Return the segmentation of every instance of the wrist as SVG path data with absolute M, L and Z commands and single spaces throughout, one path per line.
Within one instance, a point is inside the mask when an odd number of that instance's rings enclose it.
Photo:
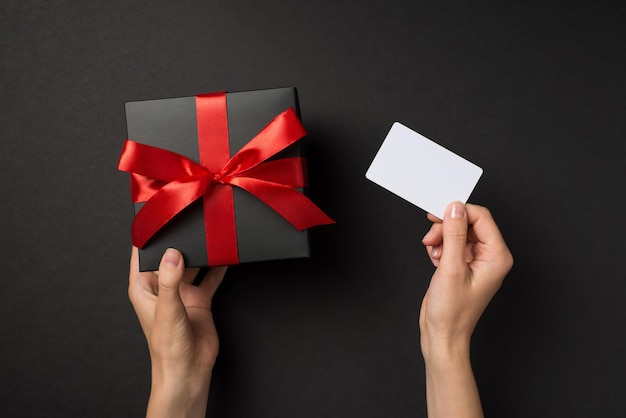
M 446 336 L 435 336 L 422 332 L 420 338 L 420 344 L 425 363 L 433 365 L 443 365 L 461 362 L 470 361 L 470 336 L 458 336 L 454 337 Z

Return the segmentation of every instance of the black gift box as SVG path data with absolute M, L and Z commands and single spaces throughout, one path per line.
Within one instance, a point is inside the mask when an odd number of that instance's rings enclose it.
M 239 262 L 244 262 L 305 257 L 309 256 L 308 231 L 299 231 L 277 213 L 254 196 L 239 188 L 233 186 L 233 194 Z M 184 155 L 197 162 L 199 158 L 195 97 L 186 97 L 130 102 L 126 102 L 127 137 L 136 142 L 164 149 Z M 291 87 L 274 89 L 227 93 L 226 97 L 230 151 L 232 156 L 255 136 L 277 115 L 293 106 L 299 115 L 296 88 Z M 206 266 L 211 264 L 207 257 L 202 198 L 186 208 L 155 234 L 139 252 L 140 271 L 157 270 L 162 256 L 167 247 L 178 248 L 184 255 L 186 266 Z M 274 156 L 280 158 L 300 156 L 300 146 L 297 142 Z M 143 203 L 135 203 L 135 212 L 139 211 Z

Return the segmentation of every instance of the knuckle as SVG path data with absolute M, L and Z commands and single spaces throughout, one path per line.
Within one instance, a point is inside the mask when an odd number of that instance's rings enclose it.
M 487 207 L 483 206 L 479 206 L 479 210 L 480 210 L 482 216 L 485 217 L 492 218 L 492 216 L 491 212 Z
M 467 230 L 462 228 L 450 228 L 447 232 L 445 237 L 445 241 L 453 244 L 458 244 L 462 243 L 464 245 L 467 240 Z
M 129 286 L 127 291 L 128 297 L 132 305 L 133 304 L 134 306 L 135 302 L 135 295 L 132 286 Z
M 510 271 L 514 264 L 514 259 L 511 253 L 507 251 L 507 252 L 503 259 L 504 260 L 504 264 L 506 268 L 507 272 Z
M 514 260 L 512 255 L 509 251 L 505 251 L 497 256 L 498 262 L 494 266 L 495 271 L 497 271 L 499 276 L 503 278 L 509 273 L 513 266 Z

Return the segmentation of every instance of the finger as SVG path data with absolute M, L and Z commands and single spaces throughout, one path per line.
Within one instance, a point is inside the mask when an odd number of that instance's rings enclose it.
M 431 227 L 427 234 L 423 237 L 422 242 L 424 245 L 431 246 L 435 246 L 440 245 L 443 241 L 443 225 L 440 223 L 434 223 Z
M 128 295 L 132 305 L 138 317 L 140 323 L 145 335 L 149 337 L 152 324 L 154 311 L 153 310 L 157 292 L 157 280 L 155 272 L 139 272 L 138 252 L 137 248 L 133 246 L 131 254 L 130 263 L 129 280 Z
M 198 274 L 200 270 L 200 268 L 187 268 L 184 273 L 182 281 L 190 284 L 192 283 Z
M 428 214 L 429 219 L 435 223 L 432 224 L 430 229 L 424 237 L 423 236 L 422 242 L 426 247 L 427 253 L 432 263 L 436 268 L 439 264 L 439 260 L 441 255 L 441 245 L 443 242 L 443 236 L 442 234 L 443 230 L 443 226 L 440 220 L 432 215 L 433 214 Z
M 131 254 L 130 263 L 129 282 L 132 282 L 136 277 L 139 273 L 138 248 L 134 246 L 132 246 Z
M 513 265 L 513 258 L 510 251 L 503 238 L 501 233 L 490 212 L 487 208 L 475 205 L 468 205 L 467 210 L 468 221 L 472 223 L 471 231 L 477 242 L 481 243 L 482 247 L 488 249 L 485 253 L 492 259 L 498 261 L 493 266 L 494 277 L 498 278 L 507 274 Z
M 474 243 L 471 242 L 467 242 L 466 245 L 466 249 L 465 253 L 466 259 L 466 263 L 469 263 L 473 262 L 474 258 L 474 247 L 475 247 Z
M 470 224 L 468 228 L 468 242 L 475 243 L 476 243 L 480 242 L 475 233 L 472 225 Z
M 151 272 L 139 272 L 139 260 L 138 251 L 137 247 L 133 246 L 131 253 L 129 275 L 129 289 L 134 288 L 142 288 L 145 281 L 145 278 L 149 275 L 154 273 Z
M 489 210 L 485 207 L 471 204 L 466 205 L 468 223 L 472 225 L 470 233 L 471 238 L 475 238 L 475 241 L 491 245 L 495 247 L 502 247 L 506 248 L 506 245 L 498 227 L 493 218 Z
M 436 246 L 432 246 L 427 247 L 428 254 L 431 260 L 438 260 L 441 258 L 442 248 L 441 244 Z M 473 247 L 474 249 L 473 243 L 468 242 L 466 245 L 465 256 L 466 263 L 470 263 L 474 260 Z
M 429 246 L 427 247 L 427 251 L 431 261 L 435 267 L 438 267 L 441 255 L 441 252 L 442 246 L 440 245 L 436 246 Z
M 131 252 L 129 272 L 129 276 L 128 295 L 132 305 L 137 313 L 139 313 L 138 309 L 139 305 L 139 299 L 143 290 L 144 286 L 138 280 L 140 276 L 138 261 L 138 253 L 137 248 L 133 245 Z
M 227 266 L 221 266 L 219 267 L 211 267 L 200 284 L 197 287 L 201 288 L 211 299 L 222 282 L 228 268 Z
M 430 213 L 429 214 L 428 212 L 427 217 L 431 222 L 437 223 L 441 223 L 442 221 L 443 220 Z
M 130 259 L 129 284 L 128 293 L 132 303 L 135 304 L 135 300 L 146 293 L 156 295 L 158 290 L 156 284 L 156 274 L 153 272 L 139 272 L 138 252 L 137 248 L 133 246 Z
M 164 327 L 164 329 L 174 329 L 187 314 L 180 296 L 180 292 L 179 288 L 184 274 L 184 263 L 182 254 L 177 250 L 168 247 L 163 256 L 159 267 L 158 280 L 158 298 L 156 304 L 155 321 Z
M 455 271 L 462 271 L 467 268 L 466 259 L 466 250 L 468 223 L 467 212 L 463 203 L 457 201 L 451 203 L 446 210 L 443 223 L 443 246 L 440 261 L 440 266 L 444 266 L 448 269 Z

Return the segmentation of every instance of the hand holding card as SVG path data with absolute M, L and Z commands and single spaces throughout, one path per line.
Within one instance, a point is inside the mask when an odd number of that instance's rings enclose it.
M 449 203 L 456 200 L 466 202 L 482 174 L 484 170 L 398 122 L 395 122 L 365 175 L 368 179 L 426 211 L 442 219 L 446 208 Z

